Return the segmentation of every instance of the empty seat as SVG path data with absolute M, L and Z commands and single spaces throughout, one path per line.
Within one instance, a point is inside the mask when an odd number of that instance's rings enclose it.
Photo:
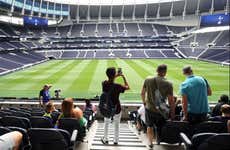
M 74 130 L 77 130 L 78 132 L 76 140 L 79 141 L 83 141 L 84 136 L 85 138 L 86 132 L 85 127 L 81 127 L 79 121 L 77 119 L 69 118 L 63 118 L 59 120 L 58 123 L 58 128 L 66 130 L 71 134 L 72 134 Z
M 32 129 L 33 128 L 53 128 L 53 124 L 52 124 L 51 120 L 47 119 L 49 118 L 37 116 L 32 116 L 30 119 Z
M 44 115 L 44 111 L 32 111 L 31 114 L 31 116 L 43 116 Z
M 214 135 L 216 135 L 216 133 L 203 133 L 195 134 L 190 140 L 189 137 L 184 133 L 180 133 L 180 136 L 182 141 L 185 145 L 186 150 L 197 150 L 198 148 L 205 140 Z
M 157 141 L 159 145 L 161 143 L 159 142 L 164 142 L 172 144 L 179 143 L 181 143 L 180 133 L 183 132 L 187 134 L 189 133 L 189 126 L 188 122 L 174 121 L 167 121 L 165 125 L 162 127 L 161 132 L 162 133 L 157 133 Z
M 15 112 L 14 116 L 21 117 L 30 118 L 31 116 L 32 115 L 26 112 L 25 112 L 18 110 L 20 111 L 16 111 L 16 114 Z
M 1 127 L 0 125 L 0 136 L 5 134 L 11 131 L 11 130 L 6 127 Z
M 29 135 L 32 147 L 32 150 L 65 150 L 69 149 L 69 147 L 68 143 L 63 135 L 59 130 L 60 129 L 53 129 L 35 128 L 31 128 L 30 130 L 29 128 L 28 135 Z M 67 133 L 66 133 L 67 135 L 69 134 Z M 70 136 L 69 137 L 70 139 Z
M 9 112 L 0 111 L 0 117 L 9 116 L 13 115 L 11 114 L 13 113 Z
M 181 138 L 184 143 L 185 143 L 186 150 L 221 150 L 229 150 L 230 146 L 230 133 L 222 133 L 218 134 L 214 133 L 202 133 L 196 134 L 192 137 L 191 141 L 186 134 L 182 133 L 180 133 Z
M 11 126 L 18 127 L 22 128 L 27 129 L 31 127 L 29 119 L 22 117 L 8 116 L 4 116 L 6 117 L 2 117 L 1 122 L 3 126 Z
M 201 144 L 198 148 L 198 150 L 218 150 L 216 149 L 221 150 L 229 150 L 230 148 L 230 133 L 220 133 L 222 134 L 218 134 L 210 137 Z
M 216 133 L 223 133 L 227 132 L 227 125 L 224 123 L 216 121 L 205 121 L 207 122 L 203 122 L 194 126 L 193 128 L 192 135 L 200 133 L 205 133 L 209 132 Z

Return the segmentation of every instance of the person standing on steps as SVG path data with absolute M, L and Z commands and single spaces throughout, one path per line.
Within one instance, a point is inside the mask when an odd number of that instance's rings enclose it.
M 102 91 L 106 93 L 110 93 L 110 95 L 108 101 L 112 102 L 112 105 L 113 103 L 115 109 L 114 112 L 113 118 L 114 128 L 114 145 L 117 145 L 119 141 L 119 130 L 121 115 L 121 106 L 119 98 L 120 93 L 124 93 L 126 90 L 130 89 L 129 85 L 126 79 L 121 70 L 119 68 L 117 73 L 115 67 L 109 67 L 111 68 L 107 68 L 106 73 L 108 80 L 103 81 L 102 84 Z M 108 132 L 109 128 L 109 124 L 111 120 L 111 117 L 104 117 L 104 135 L 101 139 L 102 143 L 104 144 L 108 144 L 109 142 Z M 120 84 L 114 83 L 114 81 L 117 77 L 121 77 L 123 78 L 124 84 Z

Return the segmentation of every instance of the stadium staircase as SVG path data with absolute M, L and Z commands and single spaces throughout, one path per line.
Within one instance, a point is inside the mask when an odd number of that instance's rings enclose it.
M 117 145 L 113 145 L 113 139 L 114 131 L 113 124 L 110 124 L 109 131 L 109 144 L 107 145 L 103 145 L 101 141 L 101 137 L 103 137 L 104 129 L 104 125 L 102 122 L 98 122 L 96 126 L 96 131 L 94 132 L 94 136 L 92 139 L 91 145 L 89 147 L 90 150 L 111 150 L 109 149 L 118 150 L 116 149 L 123 150 L 127 150 L 131 149 L 140 150 L 146 150 L 146 146 L 136 133 L 135 133 L 129 125 L 128 123 L 121 123 L 120 128 L 119 144 Z

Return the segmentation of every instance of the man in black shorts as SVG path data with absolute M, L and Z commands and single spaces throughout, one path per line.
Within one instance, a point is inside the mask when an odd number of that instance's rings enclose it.
M 145 112 L 146 117 L 147 133 L 148 138 L 149 142 L 149 148 L 152 149 L 153 147 L 153 137 L 155 137 L 155 135 L 153 131 L 153 127 L 156 126 L 158 134 L 160 134 L 161 129 L 165 122 L 167 118 L 168 117 L 163 116 L 158 107 L 156 104 L 155 95 L 155 91 L 158 89 L 161 95 L 164 100 L 168 99 L 168 100 L 170 107 L 170 115 L 171 119 L 174 119 L 175 113 L 175 106 L 173 96 L 173 88 L 172 84 L 168 81 L 167 81 L 165 77 L 167 70 L 167 66 L 163 64 L 164 65 L 159 65 L 157 69 L 157 76 L 155 77 L 148 77 L 144 82 L 144 83 L 141 94 L 143 103 L 144 103 L 146 109 Z

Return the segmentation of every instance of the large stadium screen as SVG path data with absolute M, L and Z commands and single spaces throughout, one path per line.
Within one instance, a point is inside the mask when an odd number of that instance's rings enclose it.
M 48 19 L 43 18 L 35 17 L 24 16 L 23 19 L 24 26 L 28 26 L 39 27 L 47 27 L 48 25 Z
M 200 27 L 209 27 L 224 26 L 229 26 L 230 18 L 229 20 L 230 16 L 230 13 L 221 13 L 223 14 L 219 14 L 207 15 L 201 16 L 200 23 Z

